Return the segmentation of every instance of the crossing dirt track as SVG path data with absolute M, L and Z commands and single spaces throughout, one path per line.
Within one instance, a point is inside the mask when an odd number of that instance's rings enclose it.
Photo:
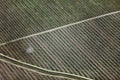
M 1 0 L 0 3 L 0 53 L 20 61 L 40 67 L 45 69 L 62 72 L 83 76 L 95 80 L 119 80 L 120 78 L 120 21 L 120 0 Z M 46 75 L 39 74 L 7 63 L 0 61 L 0 80 L 69 80 L 65 78 L 62 78 Z

